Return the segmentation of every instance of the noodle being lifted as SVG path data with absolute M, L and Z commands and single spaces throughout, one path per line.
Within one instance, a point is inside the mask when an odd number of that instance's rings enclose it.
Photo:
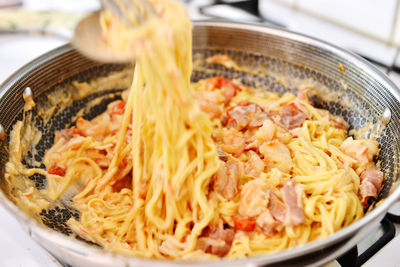
M 210 78 L 191 85 L 191 23 L 184 8 L 171 0 L 153 1 L 158 16 L 150 17 L 147 22 L 134 29 L 128 28 L 106 11 L 102 15 L 102 23 L 106 40 L 116 49 L 135 49 L 137 56 L 132 87 L 123 93 L 122 100 L 112 102 L 104 113 L 91 121 L 79 118 L 75 126 L 57 132 L 54 144 L 46 153 L 43 160 L 47 171 L 39 169 L 28 170 L 47 176 L 47 188 L 40 191 L 53 201 L 59 198 L 75 183 L 86 183 L 82 191 L 73 197 L 72 206 L 80 212 L 80 218 L 70 218 L 68 224 L 76 234 L 109 250 L 135 256 L 169 259 L 205 259 L 219 256 L 234 258 L 257 255 L 288 248 L 325 237 L 361 218 L 368 199 L 376 197 L 383 181 L 383 173 L 376 169 L 372 159 L 378 152 L 378 143 L 374 140 L 355 140 L 347 135 L 347 122 L 325 110 L 314 108 L 307 93 L 311 88 L 300 88 L 297 96 L 289 93 L 282 95 L 248 87 L 239 81 L 216 77 Z M 11 155 L 18 155 L 21 123 L 17 123 L 13 131 L 10 145 Z M 7 180 L 17 171 L 27 173 L 19 164 L 20 158 L 13 156 L 7 166 Z M 227 56 L 217 54 L 209 61 L 233 64 Z
M 147 257 L 161 257 L 165 254 L 175 257 L 187 254 L 195 249 L 197 238 L 214 217 L 214 208 L 207 198 L 206 194 L 210 178 L 217 170 L 219 166 L 216 149 L 211 137 L 211 125 L 208 118 L 195 104 L 193 91 L 190 87 L 191 64 L 191 24 L 185 9 L 180 5 L 172 1 L 155 1 L 155 7 L 161 9 L 159 17 L 152 17 L 139 28 L 126 32 L 127 44 L 134 43 L 138 53 L 132 86 L 127 101 L 121 129 L 118 133 L 115 154 L 106 172 L 89 181 L 85 190 L 74 198 L 76 207 L 82 212 L 81 225 L 86 229 L 93 219 L 114 227 L 111 231 L 117 240 L 108 248 Z M 92 219 L 90 204 L 94 199 L 103 203 L 117 201 L 118 214 L 111 215 L 107 213 L 102 216 L 96 213 Z M 112 194 L 112 185 L 123 179 L 132 172 L 132 190 L 123 190 L 127 197 L 126 202 L 120 203 L 121 192 Z M 107 21 L 107 12 L 104 16 L 105 24 L 110 25 L 110 42 L 125 40 L 112 34 L 123 32 L 112 28 L 122 26 L 114 19 Z M 96 243 L 106 244 L 106 240 L 100 237 L 92 237 Z M 158 246 L 164 241 L 163 251 L 159 251 Z M 121 207 L 127 208 L 122 213 Z M 86 213 L 90 218 L 85 219 Z

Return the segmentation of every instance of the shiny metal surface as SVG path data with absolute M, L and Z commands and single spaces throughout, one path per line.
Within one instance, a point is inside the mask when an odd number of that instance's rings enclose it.
M 81 20 L 76 27 L 74 35 L 71 42 L 79 51 L 88 56 L 102 62 L 120 62 L 120 63 L 133 61 L 134 55 L 131 51 L 117 52 L 113 49 L 111 49 L 107 43 L 101 35 L 101 30 L 99 22 L 99 12 L 95 12 Z
M 360 220 L 325 239 L 309 243 L 303 246 L 268 255 L 239 260 L 223 260 L 216 262 L 197 262 L 188 264 L 196 266 L 204 265 L 211 266 L 255 266 L 267 264 L 283 266 L 301 266 L 305 264 L 316 266 L 330 261 L 349 249 L 365 236 L 382 218 L 391 205 L 400 198 L 399 178 L 398 174 L 400 149 L 400 94 L 398 88 L 384 75 L 363 59 L 341 49 L 312 38 L 286 31 L 254 25 L 217 22 L 199 22 L 195 24 L 193 37 L 195 53 L 215 53 L 228 49 L 232 55 L 247 53 L 253 53 L 257 55 L 248 60 L 247 56 L 241 56 L 247 63 L 267 70 L 266 74 L 260 74 L 260 78 L 275 72 L 285 76 L 292 76 L 296 79 L 313 79 L 336 92 L 340 92 L 348 96 L 354 109 L 362 113 L 346 115 L 353 127 L 362 126 L 367 121 L 374 122 L 381 118 L 387 107 L 391 112 L 391 119 L 380 142 L 382 147 L 379 158 L 383 169 L 387 170 L 388 175 L 379 198 L 379 205 L 373 205 L 370 212 Z M 97 68 L 100 64 L 84 57 L 67 45 L 50 52 L 23 67 L 5 82 L 0 89 L 0 123 L 8 133 L 23 105 L 22 94 L 26 87 L 30 86 L 37 97 L 59 83 L 82 72 Z M 1 190 L 0 202 L 17 217 L 28 233 L 39 243 L 59 258 L 72 266 L 182 266 L 188 263 L 134 258 L 108 252 L 74 239 L 45 227 L 27 216 L 12 203 Z M 341 113 L 343 109 L 328 101 L 321 99 L 321 105 L 330 108 L 331 112 Z M 196 79 L 207 73 L 206 67 L 200 64 L 193 74 Z M 4 148 L 0 153 L 3 172 L 7 154 Z M 235 76 L 231 71 L 216 68 L 215 73 L 224 73 Z M 344 102 L 338 96 L 335 102 Z
M 391 119 L 391 112 L 389 108 L 385 108 L 385 109 L 382 115 L 382 121 L 384 125 L 384 126 L 388 125 Z

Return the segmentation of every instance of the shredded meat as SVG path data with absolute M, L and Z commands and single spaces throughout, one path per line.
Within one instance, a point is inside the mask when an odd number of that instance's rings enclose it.
M 284 204 L 275 194 L 271 194 L 269 208 L 273 217 L 277 220 L 283 223 L 285 220 L 286 208 Z
M 384 177 L 384 173 L 380 171 L 373 168 L 371 168 L 361 173 L 360 177 L 361 179 L 360 189 L 360 194 L 362 203 L 366 204 L 368 200 L 370 197 L 375 198 L 376 198 L 378 193 L 381 188 Z
M 301 104 L 298 103 L 294 101 L 288 104 L 283 106 L 282 109 L 280 116 L 281 116 L 281 123 L 289 130 L 296 128 L 301 127 L 303 123 L 307 118 L 308 117 L 306 112 L 304 108 L 302 108 Z
M 282 223 L 278 221 L 272 216 L 271 212 L 267 209 L 257 218 L 256 223 L 258 228 L 264 233 L 269 236 L 270 236 L 280 231 L 283 227 Z
M 201 237 L 198 239 L 196 248 L 204 251 L 204 252 L 213 254 L 222 257 L 226 255 L 229 251 L 231 247 L 235 235 L 235 231 L 231 229 L 217 229 L 211 230 L 210 228 L 206 228 Z
M 226 199 L 230 200 L 235 196 L 238 191 L 238 184 L 239 180 L 243 175 L 243 166 L 242 162 L 235 162 L 229 159 L 226 163 L 221 161 L 221 165 L 217 173 L 214 177 L 213 185 L 214 189 L 222 194 Z
M 303 192 L 301 186 L 296 184 L 294 178 L 285 183 L 281 190 L 283 199 L 286 207 L 285 225 L 291 226 L 295 226 L 300 224 L 305 221 L 305 217 L 303 208 L 301 200 L 302 192 Z
M 378 193 L 377 189 L 376 188 L 373 183 L 367 180 L 360 184 L 359 190 L 361 198 L 362 203 L 365 205 L 368 203 L 368 199 L 371 197 L 376 198 Z

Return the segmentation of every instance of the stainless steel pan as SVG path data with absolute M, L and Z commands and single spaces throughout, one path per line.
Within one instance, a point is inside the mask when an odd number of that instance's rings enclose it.
M 399 180 L 400 130 L 400 94 L 398 88 L 383 74 L 366 61 L 353 54 L 319 40 L 282 30 L 254 25 L 214 22 L 196 22 L 193 37 L 195 66 L 192 80 L 218 75 L 223 75 L 229 78 L 238 78 L 249 85 L 275 91 L 295 90 L 299 84 L 311 84 L 319 93 L 314 100 L 318 106 L 328 109 L 334 114 L 341 115 L 349 122 L 352 128 L 359 128 L 369 123 L 380 122 L 383 111 L 388 108 L 391 112 L 392 118 L 387 127 L 381 130 L 379 139 L 381 150 L 377 158 L 381 168 L 387 176 L 377 201 L 371 204 L 365 217 L 325 239 L 309 243 L 303 246 L 269 255 L 233 261 L 225 260 L 214 262 L 189 263 L 193 265 L 222 266 L 244 265 L 251 266 L 272 265 L 287 266 L 320 265 L 337 257 L 353 246 L 374 228 L 389 208 L 400 196 Z M 67 45 L 50 52 L 29 63 L 14 74 L 0 86 L 0 123 L 8 134 L 17 118 L 22 118 L 23 103 L 22 94 L 27 86 L 31 87 L 36 101 L 40 104 L 48 93 L 77 79 L 82 81 L 105 75 L 111 71 L 121 69 L 127 66 L 106 65 L 91 61 L 78 53 L 71 46 Z M 69 236 L 71 232 L 64 222 L 71 216 L 79 216 L 64 202 L 56 203 L 50 210 L 44 210 L 33 219 L 10 201 L 5 191 L 0 191 L 0 201 L 20 222 L 22 226 L 37 242 L 66 263 L 75 266 L 180 266 L 186 263 L 133 258 L 111 253 Z M 88 110 L 86 115 L 92 116 L 103 111 L 107 102 L 117 98 L 121 88 L 114 88 L 71 103 L 69 107 L 54 111 L 49 122 L 39 122 L 37 118 L 33 122 L 43 134 L 43 140 L 33 152 L 25 156 L 41 158 L 45 149 L 51 145 L 55 131 L 72 124 L 77 105 L 85 105 L 99 97 L 106 99 L 93 109 Z M 239 71 L 226 68 L 220 65 L 206 63 L 205 58 L 216 53 L 227 53 L 245 69 L 250 71 Z M 1 183 L 4 184 L 4 165 L 8 157 L 7 151 L 3 146 L 0 151 Z M 38 188 L 46 186 L 44 177 L 25 177 L 35 181 Z M 3 143 L 8 146 L 7 138 Z

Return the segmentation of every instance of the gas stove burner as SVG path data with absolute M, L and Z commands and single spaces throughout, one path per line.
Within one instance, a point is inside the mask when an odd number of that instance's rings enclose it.
M 359 255 L 358 252 L 358 247 L 356 246 L 352 248 L 347 252 L 337 259 L 338 263 L 343 267 L 357 267 L 361 266 L 365 263 L 394 238 L 396 233 L 395 223 L 400 223 L 400 216 L 391 214 L 392 213 L 387 213 L 380 223 L 383 230 L 383 235 L 365 251 Z
M 240 0 L 236 1 L 228 0 L 214 0 L 212 4 L 207 5 L 202 8 L 204 10 L 205 7 L 213 6 L 218 5 L 226 5 L 243 10 L 244 11 L 257 17 L 261 18 L 261 15 L 258 8 L 259 1 L 257 0 Z
M 259 0 L 212 0 L 205 3 L 201 3 L 202 1 L 195 1 L 189 1 L 189 3 L 193 3 L 198 2 L 198 10 L 201 15 L 216 19 L 231 20 L 249 22 L 253 22 L 264 23 L 268 25 L 277 27 L 286 28 L 285 25 L 265 17 L 261 15 L 259 8 Z

